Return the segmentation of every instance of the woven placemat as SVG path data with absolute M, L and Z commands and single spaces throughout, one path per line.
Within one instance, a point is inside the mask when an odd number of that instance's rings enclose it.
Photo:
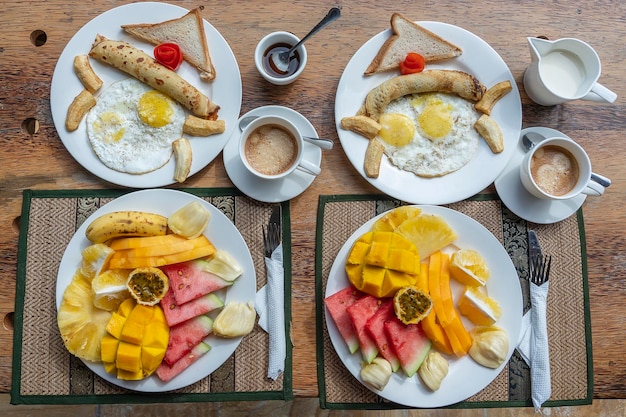
M 588 294 L 584 228 L 582 209 L 572 216 L 556 224 L 542 225 L 526 222 L 509 211 L 495 195 L 479 195 L 474 198 L 446 206 L 469 216 L 481 223 L 503 244 L 517 269 L 523 294 L 524 313 L 530 308 L 528 280 L 527 231 L 533 228 L 539 237 L 544 253 L 554 254 L 547 311 L 552 394 L 546 406 L 591 404 L 593 391 L 593 379 L 590 318 Z M 336 255 L 353 232 L 369 219 L 403 203 L 380 195 L 360 196 L 348 195 L 320 196 L 318 210 L 316 253 L 316 292 L 318 379 L 321 406 L 325 408 L 344 409 L 391 409 L 404 407 L 381 398 L 363 386 L 345 367 L 333 348 L 326 326 L 323 302 L 328 276 Z M 510 361 L 492 383 L 470 398 L 451 407 L 460 408 L 530 406 L 530 371 L 516 350 Z
M 57 271 L 65 249 L 75 231 L 87 217 L 103 205 L 128 191 L 104 190 L 42 191 L 26 190 L 23 197 L 16 295 L 11 404 L 103 403 L 135 403 L 291 399 L 293 395 L 292 388 L 291 345 L 287 343 L 287 356 L 284 373 L 275 382 L 267 377 L 269 341 L 268 335 L 258 326 L 244 338 L 232 356 L 219 368 L 209 376 L 185 388 L 170 392 L 154 394 L 144 394 L 126 390 L 104 380 L 89 370 L 82 361 L 67 352 L 61 339 L 57 325 L 55 300 Z M 266 282 L 261 227 L 268 222 L 273 205 L 259 202 L 242 195 L 236 189 L 181 189 L 206 200 L 223 212 L 237 227 L 250 249 L 257 275 L 257 292 Z M 291 243 L 289 202 L 282 203 L 285 282 L 285 305 L 286 331 L 288 335 L 291 318 Z

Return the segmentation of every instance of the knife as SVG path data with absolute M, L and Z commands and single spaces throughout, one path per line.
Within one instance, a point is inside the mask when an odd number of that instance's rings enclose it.
M 531 398 L 536 410 L 540 409 L 541 405 L 551 396 L 550 371 L 550 366 L 546 318 L 548 283 L 539 287 L 530 282 L 531 316 L 532 333 L 530 357 L 531 361 Z M 529 229 L 528 234 L 528 244 L 529 258 L 542 255 L 541 247 L 535 231 Z M 534 263 L 530 261 L 530 269 Z
M 282 235 L 281 224 L 282 212 L 282 208 L 281 204 L 277 204 L 273 209 L 268 223 L 268 230 L 276 226 L 279 232 L 279 241 L 281 240 L 280 236 Z
M 286 352 L 285 314 L 284 309 L 284 281 L 283 254 L 279 252 L 275 254 L 270 254 L 270 258 L 265 258 L 268 281 L 266 285 L 267 319 L 267 329 L 269 336 L 268 377 L 274 380 L 284 371 Z M 271 234 L 272 229 L 278 231 L 277 242 L 274 242 L 278 248 L 282 240 L 281 219 L 282 209 L 279 203 L 272 210 L 268 224 L 268 232 Z M 271 248 L 273 253 L 275 248 Z
M 537 236 L 535 231 L 529 229 L 528 234 L 528 254 L 531 259 L 535 257 L 536 256 L 542 256 L 542 252 L 540 244 Z

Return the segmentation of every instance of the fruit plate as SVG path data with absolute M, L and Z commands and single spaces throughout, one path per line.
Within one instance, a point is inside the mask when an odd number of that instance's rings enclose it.
M 509 350 L 504 363 L 498 369 L 491 369 L 481 366 L 467 355 L 461 358 L 443 354 L 449 362 L 449 373 L 443 381 L 439 390 L 432 392 L 421 381 L 417 375 L 407 379 L 401 370 L 393 374 L 389 382 L 383 390 L 374 392 L 386 399 L 405 406 L 425 408 L 443 407 L 465 400 L 487 386 L 505 367 L 516 346 L 521 327 L 522 313 L 522 295 L 517 272 L 507 252 L 498 240 L 483 226 L 473 219 L 461 213 L 444 207 L 434 206 L 416 206 L 421 208 L 422 213 L 435 214 L 442 216 L 450 227 L 457 233 L 458 237 L 454 244 L 444 248 L 444 252 L 456 249 L 474 248 L 482 255 L 491 271 L 491 276 L 487 284 L 489 296 L 495 299 L 501 306 L 502 314 L 496 325 L 506 330 L 509 337 Z M 327 297 L 350 285 L 344 267 L 349 252 L 354 242 L 362 235 L 371 229 L 373 223 L 385 213 L 365 223 L 351 235 L 339 252 L 330 270 L 325 295 Z M 327 327 L 332 344 L 339 357 L 350 373 L 369 389 L 359 376 L 362 359 L 360 351 L 350 354 L 347 346 L 327 310 L 325 309 Z M 459 298 L 462 286 L 451 280 L 451 285 L 455 302 Z M 467 330 L 473 328 L 472 324 L 463 317 Z
M 65 127 L 66 112 L 73 99 L 83 88 L 73 69 L 73 60 L 76 55 L 83 55 L 88 53 L 97 34 L 101 34 L 110 39 L 128 42 L 152 56 L 153 45 L 140 41 L 125 33 L 119 25 L 126 24 L 159 22 L 184 16 L 188 10 L 179 6 L 155 2 L 139 2 L 116 7 L 101 14 L 84 25 L 72 38 L 65 47 L 57 62 L 52 79 L 50 95 L 50 102 L 54 125 L 64 146 L 76 161 L 93 174 L 111 183 L 132 188 L 151 188 L 162 187 L 174 183 L 174 174 L 175 162 L 173 157 L 162 167 L 154 171 L 139 175 L 118 172 L 105 166 L 94 153 L 87 138 L 85 117 L 81 122 L 77 130 L 70 132 Z M 209 164 L 222 150 L 232 133 L 236 128 L 242 101 L 242 86 L 239 68 L 235 57 L 228 43 L 215 27 L 205 20 L 203 25 L 216 71 L 216 78 L 209 82 L 201 81 L 197 70 L 184 61 L 177 73 L 220 106 L 219 118 L 225 121 L 226 129 L 223 133 L 211 136 L 210 140 L 200 137 L 189 137 L 192 147 L 193 159 L 189 176 L 193 175 Z M 89 59 L 93 69 L 103 82 L 102 92 L 114 82 L 132 77 L 94 59 Z
M 504 151 L 499 154 L 492 154 L 484 140 L 480 139 L 477 151 L 472 159 L 460 169 L 444 176 L 432 178 L 423 178 L 397 168 L 384 157 L 381 165 L 379 178 L 374 179 L 366 176 L 363 166 L 368 140 L 353 132 L 343 129 L 340 124 L 342 118 L 356 114 L 369 91 L 384 81 L 398 75 L 398 71 L 391 71 L 366 77 L 363 73 L 384 42 L 391 34 L 391 29 L 381 32 L 370 39 L 356 51 L 344 70 L 337 88 L 335 104 L 335 117 L 338 136 L 349 160 L 356 170 L 377 189 L 395 198 L 414 204 L 427 204 L 440 205 L 460 201 L 476 194 L 491 184 L 506 166 L 515 149 L 521 128 L 522 116 L 521 102 L 515 79 L 504 61 L 491 46 L 475 34 L 451 24 L 430 21 L 417 23 L 463 49 L 463 54 L 455 58 L 428 65 L 426 69 L 443 69 L 464 71 L 474 76 L 488 88 L 501 81 L 510 80 L 513 89 L 494 106 L 491 116 L 499 125 L 504 137 Z
M 89 223 L 101 215 L 115 211 L 126 210 L 134 210 L 152 212 L 167 216 L 190 201 L 200 201 L 210 212 L 211 216 L 205 234 L 217 249 L 224 250 L 231 254 L 243 269 L 243 273 L 228 290 L 219 294 L 225 303 L 232 301 L 253 301 L 256 293 L 256 278 L 253 261 L 249 250 L 243 238 L 232 222 L 217 208 L 196 196 L 177 190 L 154 189 L 137 191 L 121 196 L 103 206 L 86 219 L 76 232 L 68 244 L 61 261 L 57 277 L 56 290 L 56 299 L 57 311 L 61 303 L 65 289 L 69 284 L 82 259 L 80 252 L 91 243 L 85 238 L 85 231 Z M 98 375 L 109 382 L 127 389 L 143 392 L 161 392 L 173 390 L 188 386 L 209 375 L 225 362 L 234 352 L 243 338 L 224 339 L 211 335 L 204 340 L 211 346 L 211 350 L 190 367 L 167 383 L 162 383 L 155 374 L 141 381 L 126 381 L 106 372 L 102 364 L 85 361 L 85 365 Z

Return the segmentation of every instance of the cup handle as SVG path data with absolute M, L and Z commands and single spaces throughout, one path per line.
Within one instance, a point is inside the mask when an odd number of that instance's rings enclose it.
M 296 168 L 297 169 L 307 173 L 311 175 L 317 176 L 321 171 L 320 167 L 317 166 L 311 162 L 310 162 L 306 160 L 302 159 Z
M 586 188 L 582 191 L 582 193 L 587 195 L 594 196 L 602 196 L 605 190 L 605 187 L 604 187 L 593 180 L 590 180 L 587 184 Z
M 617 94 L 605 87 L 599 83 L 595 83 L 588 94 L 582 98 L 585 100 L 612 103 L 617 99 Z

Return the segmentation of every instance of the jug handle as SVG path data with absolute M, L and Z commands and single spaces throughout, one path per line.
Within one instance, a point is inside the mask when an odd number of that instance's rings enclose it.
M 590 92 L 582 99 L 586 100 L 598 102 L 605 102 L 612 103 L 617 99 L 617 94 L 605 87 L 599 83 L 595 83 Z

